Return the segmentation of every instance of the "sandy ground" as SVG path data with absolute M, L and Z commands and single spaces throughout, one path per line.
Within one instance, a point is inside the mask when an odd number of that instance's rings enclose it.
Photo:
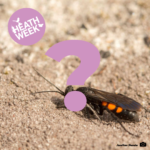
M 104 91 L 121 93 L 134 99 L 148 109 L 150 109 L 150 55 L 149 44 L 145 45 L 144 36 L 150 36 L 150 1 L 148 0 L 90 0 L 75 1 L 71 0 L 44 0 L 40 1 L 32 0 L 0 0 L 0 93 L 0 150 L 23 150 L 27 149 L 52 150 L 88 150 L 127 149 L 140 149 L 140 142 L 146 142 L 148 146 L 144 149 L 150 149 L 150 114 L 143 109 L 139 113 L 140 119 L 140 123 L 132 123 L 124 122 L 123 125 L 131 132 L 141 136 L 138 138 L 134 137 L 125 132 L 117 122 L 113 119 L 109 113 L 105 112 L 101 122 L 93 118 L 87 119 L 82 112 L 74 113 L 64 108 L 56 109 L 56 102 L 63 102 L 63 97 L 58 94 L 50 93 L 32 95 L 32 92 L 55 89 L 41 78 L 37 74 L 32 68 L 32 66 L 36 67 L 38 71 L 57 86 L 64 91 L 66 87 L 67 80 L 69 76 L 80 64 L 80 60 L 74 56 L 69 56 L 58 62 L 46 56 L 45 53 L 51 46 L 61 41 L 75 39 L 87 41 L 95 45 L 98 49 L 110 53 L 110 57 L 102 58 L 99 67 L 95 73 L 86 80 L 85 85 L 94 87 Z M 7 28 L 8 21 L 13 12 L 21 8 L 27 7 L 32 8 L 40 12 L 46 21 L 46 32 L 42 39 L 37 43 L 31 46 L 23 46 L 16 43 L 10 38 Z M 116 146 L 121 144 L 128 145 L 138 145 L 136 146 Z

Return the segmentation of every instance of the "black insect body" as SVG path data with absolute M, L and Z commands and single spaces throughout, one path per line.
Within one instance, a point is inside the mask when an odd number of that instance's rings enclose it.
M 126 120 L 138 122 L 139 121 L 139 117 L 138 116 L 137 111 L 140 111 L 141 107 L 142 107 L 141 104 L 140 104 L 134 100 L 125 96 L 121 94 L 107 93 L 109 92 L 102 91 L 95 89 L 87 87 L 80 87 L 76 90 L 81 92 L 86 95 L 87 101 L 87 103 L 89 103 L 97 105 L 102 109 L 100 114 L 101 116 L 103 112 L 106 108 L 113 112 L 118 118 Z
M 110 113 L 111 113 L 112 117 L 116 119 L 124 129 L 126 131 L 130 134 L 133 135 L 135 135 L 126 130 L 119 119 L 127 120 L 135 122 L 139 122 L 139 118 L 137 112 L 138 110 L 139 112 L 142 107 L 141 104 L 140 104 L 134 100 L 121 94 L 110 93 L 103 91 L 98 90 L 93 88 L 87 87 L 80 87 L 75 90 L 78 91 L 79 91 L 83 93 L 86 97 L 88 106 L 90 106 L 91 111 L 94 111 L 94 114 L 99 117 L 99 115 L 103 115 L 103 111 L 106 110 Z M 60 94 L 65 97 L 68 92 L 74 91 L 73 87 L 72 86 L 68 86 L 64 92 L 58 88 L 53 84 L 45 78 L 34 69 L 37 73 L 52 85 L 57 89 L 59 90 L 57 91 L 47 91 L 35 92 L 37 93 L 52 92 L 56 92 Z

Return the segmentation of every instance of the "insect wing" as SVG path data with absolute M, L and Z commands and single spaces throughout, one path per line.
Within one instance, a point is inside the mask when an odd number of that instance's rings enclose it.
M 79 91 L 83 93 L 84 93 L 88 100 L 89 98 L 90 102 L 97 103 L 98 105 L 98 101 L 103 101 L 115 104 L 117 106 L 119 106 L 123 108 L 124 109 L 126 109 L 132 111 L 139 111 L 142 106 L 140 105 L 142 104 L 140 104 L 134 100 L 121 94 L 119 94 L 111 93 L 95 89 L 87 87 L 81 87 L 76 90 Z

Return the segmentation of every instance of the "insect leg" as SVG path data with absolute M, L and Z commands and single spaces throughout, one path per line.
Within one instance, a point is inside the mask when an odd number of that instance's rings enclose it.
M 88 107 L 85 107 L 85 117 L 89 119 L 90 117 L 89 116 L 89 112 Z
M 101 120 L 96 111 L 87 103 L 86 105 L 94 114 L 99 121 L 101 121 Z
M 139 137 L 139 135 L 135 135 L 127 130 L 123 125 L 119 119 L 119 118 L 114 115 L 106 106 L 105 108 L 111 115 L 116 121 L 117 119 L 117 121 L 125 131 L 129 133 L 130 135 L 134 136 Z
M 99 116 L 100 114 L 100 110 L 99 105 L 91 103 L 91 107 L 96 111 Z
M 99 110 L 100 114 L 98 115 L 103 115 L 103 112 L 104 110 L 101 104 L 99 106 Z

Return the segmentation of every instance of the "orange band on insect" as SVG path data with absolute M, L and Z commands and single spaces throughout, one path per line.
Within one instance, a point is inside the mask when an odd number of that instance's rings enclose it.
M 103 107 L 104 106 L 107 106 L 107 102 L 102 102 Z
M 120 107 L 118 107 L 116 111 L 116 113 L 118 113 L 122 112 L 123 109 Z
M 110 110 L 114 110 L 116 107 L 116 105 L 111 103 L 108 104 L 108 109 Z

